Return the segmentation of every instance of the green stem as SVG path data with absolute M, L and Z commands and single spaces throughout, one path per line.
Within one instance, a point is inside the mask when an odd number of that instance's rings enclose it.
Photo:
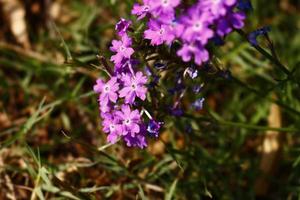
M 257 45 L 258 46 L 253 46 L 255 49 L 267 58 L 272 62 L 282 71 L 289 76 L 291 75 L 291 73 L 281 62 L 266 51 L 264 49 Z
M 289 76 L 291 75 L 291 73 L 278 59 L 278 58 L 273 56 L 261 47 L 258 45 L 252 45 L 256 50 L 268 59 L 283 72 Z M 236 30 L 242 37 L 248 41 L 249 41 L 246 33 L 242 30 Z

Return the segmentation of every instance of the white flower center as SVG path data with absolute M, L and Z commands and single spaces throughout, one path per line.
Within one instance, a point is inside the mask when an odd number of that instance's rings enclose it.
M 215 4 L 215 5 L 220 3 L 222 1 L 220 0 L 212 0 L 213 4 Z
M 143 9 L 145 11 L 143 12 L 148 12 L 150 9 L 150 7 L 146 5 L 145 5 Z
M 115 125 L 113 124 L 110 125 L 110 130 L 113 131 L 115 130 Z
M 194 30 L 197 31 L 201 30 L 203 27 L 201 22 L 196 22 L 193 27 Z
M 105 93 L 109 93 L 110 91 L 110 86 L 109 85 L 105 85 L 104 87 L 104 91 Z
M 131 124 L 131 120 L 129 119 L 127 119 L 124 121 L 125 125 L 130 125 Z
M 159 30 L 159 34 L 162 35 L 164 34 L 165 30 L 166 29 L 162 28 Z
M 123 45 L 121 45 L 119 49 L 121 52 L 125 51 L 126 49 L 127 48 Z
M 131 86 L 132 89 L 135 90 L 137 89 L 137 86 L 134 82 Z
M 164 7 L 168 6 L 169 4 L 169 0 L 162 0 L 161 2 Z

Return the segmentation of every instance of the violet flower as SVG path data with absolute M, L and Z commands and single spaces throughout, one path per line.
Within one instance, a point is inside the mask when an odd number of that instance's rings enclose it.
M 190 8 L 187 13 L 180 18 L 180 22 L 185 28 L 181 36 L 182 40 L 190 42 L 197 41 L 201 42 L 202 45 L 206 45 L 208 41 L 208 39 L 213 38 L 214 34 L 213 30 L 209 28 L 210 24 L 212 23 L 213 19 L 211 14 L 207 12 L 201 12 L 201 11 L 198 6 L 193 6 L 195 7 Z
M 228 12 L 226 16 L 218 21 L 217 26 L 217 34 L 220 36 L 224 36 L 228 34 L 234 29 L 239 29 L 243 28 L 244 24 L 245 17 L 246 17 L 244 13 L 242 12 Z
M 116 142 L 122 131 L 122 127 L 121 126 L 120 121 L 116 115 L 106 114 L 107 115 L 103 116 L 104 119 L 102 123 L 104 133 L 109 133 L 107 140 L 108 142 L 113 144 L 116 143 Z
M 135 137 L 136 134 L 140 132 L 140 128 L 139 124 L 141 121 L 141 117 L 138 110 L 131 110 L 129 105 L 123 105 L 121 109 L 121 111 L 117 111 L 116 113 L 122 123 L 122 129 L 121 134 L 124 135 L 130 134 L 132 136 L 130 137 Z
M 194 56 L 194 60 L 196 64 L 200 65 L 205 62 L 209 60 L 209 54 L 207 50 L 200 44 L 199 43 L 196 43 L 192 44 L 184 44 L 182 48 L 177 52 L 177 55 L 181 57 L 184 62 L 189 62 Z
M 149 29 L 147 29 L 144 33 L 144 38 L 147 39 L 151 40 L 151 45 L 160 45 L 166 42 L 166 44 L 171 44 L 172 42 L 175 38 L 175 36 L 171 30 L 171 29 L 170 25 L 161 24 L 154 20 L 150 20 L 150 21 L 148 24 Z
M 144 132 L 146 131 L 141 130 L 141 132 L 134 137 L 132 137 L 132 136 L 128 134 L 129 135 L 124 136 L 124 140 L 127 146 L 130 147 L 138 147 L 142 149 L 146 147 L 147 147 L 147 143 L 145 134 Z
M 127 20 L 123 19 L 125 18 L 120 18 L 122 19 L 116 24 L 115 29 L 117 32 L 119 36 L 124 36 L 126 33 L 128 29 L 132 23 L 131 21 Z
M 174 18 L 174 13 L 175 13 L 174 9 L 180 4 L 180 0 L 152 0 L 151 3 L 152 3 L 151 14 L 155 17 L 163 18 L 165 20 L 169 20 Z
M 199 1 L 199 7 L 205 12 L 209 11 L 214 17 L 214 18 L 218 18 L 226 15 L 229 10 L 231 10 L 231 7 L 235 5 L 237 0 L 203 0 Z
M 138 20 L 142 19 L 143 18 L 147 15 L 148 15 L 151 8 L 151 4 L 150 4 L 152 0 L 143 0 L 143 5 L 138 4 L 134 4 L 133 8 L 131 13 L 138 16 Z
M 94 91 L 98 93 L 100 93 L 99 102 L 100 100 L 101 104 L 108 104 L 109 101 L 116 103 L 116 102 L 118 98 L 117 92 L 119 89 L 119 84 L 116 77 L 112 77 L 107 83 L 105 83 L 100 79 L 97 80 L 96 85 L 94 85 Z
M 203 104 L 205 100 L 205 98 L 201 98 L 197 99 L 193 104 L 192 102 L 192 107 L 197 111 L 204 109 L 203 108 Z
M 125 103 L 132 104 L 134 101 L 136 97 L 138 97 L 142 100 L 145 100 L 147 91 L 147 89 L 145 86 L 147 79 L 143 74 L 142 72 L 137 72 L 134 77 L 130 74 L 127 74 L 121 78 L 124 84 L 124 88 L 119 91 L 119 97 L 123 98 L 124 96 L 125 98 Z
M 111 57 L 111 61 L 112 61 L 117 65 L 121 63 L 124 58 L 127 59 L 129 59 L 134 52 L 133 48 L 130 47 L 132 43 L 131 39 L 126 35 L 127 34 L 123 35 L 121 41 L 115 40 L 112 41 L 112 47 L 109 49 L 113 52 L 117 52 L 116 53 L 115 55 Z
M 261 35 L 267 35 L 269 31 L 270 33 L 271 29 L 269 26 L 265 26 L 250 33 L 249 32 L 248 39 L 251 45 L 256 46 L 258 45 L 257 37 Z
M 151 119 L 148 124 L 147 128 L 147 132 L 150 133 L 151 136 L 158 137 L 160 129 L 163 124 L 162 122 L 158 122 L 152 119 Z

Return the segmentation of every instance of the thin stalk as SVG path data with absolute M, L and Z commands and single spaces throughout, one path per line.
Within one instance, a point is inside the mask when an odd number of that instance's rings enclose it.
M 278 59 L 278 58 L 273 56 L 258 45 L 252 45 L 255 49 L 269 60 L 283 72 L 289 76 L 291 75 L 291 73 Z M 236 30 L 242 37 L 248 41 L 249 41 L 246 33 L 242 30 Z

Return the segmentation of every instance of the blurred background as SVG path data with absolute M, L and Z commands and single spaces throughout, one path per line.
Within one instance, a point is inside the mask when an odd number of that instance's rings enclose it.
M 299 90 L 300 34 L 300 0 L 274 0 L 270 1 L 252 0 L 254 10 L 248 13 L 245 32 L 249 32 L 266 25 L 271 27 L 270 38 L 274 43 L 277 54 L 282 63 L 295 74 L 293 80 L 288 78 L 270 62 L 259 54 L 236 32 L 228 38 L 225 46 L 219 48 L 217 54 L 223 68 L 231 71 L 235 79 L 215 78 L 203 91 L 206 101 L 204 109 L 196 114 L 206 118 L 197 117 L 189 119 L 181 118 L 171 118 L 158 139 L 151 141 L 148 148 L 144 150 L 128 148 L 121 142 L 112 146 L 107 146 L 105 136 L 101 131 L 97 101 L 97 97 L 92 91 L 93 84 L 98 77 L 105 77 L 98 68 L 100 64 L 95 55 L 110 56 L 108 49 L 111 40 L 116 37 L 114 33 L 114 25 L 121 17 L 129 18 L 134 0 L 0 0 L 0 199 L 164 199 L 300 199 L 300 94 Z

